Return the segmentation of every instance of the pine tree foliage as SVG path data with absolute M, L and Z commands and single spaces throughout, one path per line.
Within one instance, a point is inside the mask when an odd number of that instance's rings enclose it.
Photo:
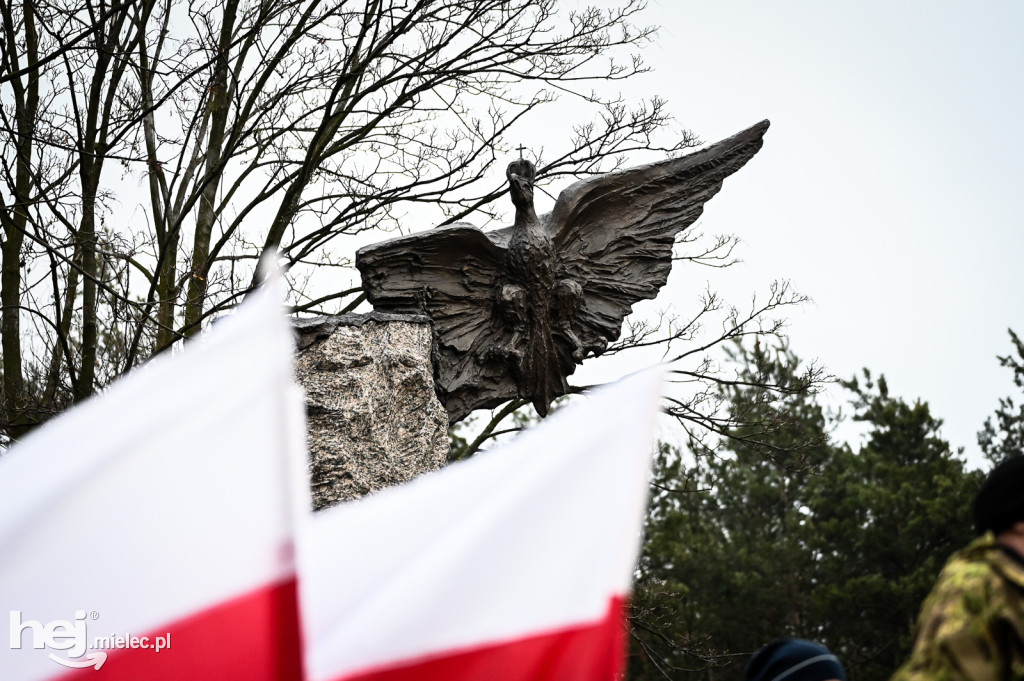
M 995 464 L 1011 456 L 1024 454 L 1024 398 L 1017 404 L 1011 396 L 999 398 L 999 405 L 993 417 L 986 419 L 983 429 L 978 434 L 978 444 L 988 459 Z M 1014 384 L 1024 391 L 1024 343 L 1011 328 L 1009 332 L 1016 356 L 1012 354 L 997 357 L 1001 365 L 1012 370 Z
M 761 433 L 782 455 L 767 457 L 749 444 L 748 433 L 738 432 L 718 451 L 680 449 L 666 445 L 659 451 L 634 608 L 630 679 L 740 679 L 749 653 L 783 634 L 814 639 L 827 644 L 843 658 L 852 679 L 886 680 L 908 652 L 919 606 L 948 555 L 970 539 L 968 507 L 981 475 L 965 471 L 963 462 L 939 434 L 941 423 L 921 401 L 911 404 L 890 394 L 884 378 L 865 373 L 861 380 L 848 382 L 855 418 L 870 427 L 866 441 L 856 448 L 828 441 L 841 416 L 825 409 L 812 392 L 793 395 L 783 414 L 764 414 L 761 421 L 780 424 L 773 432 Z M 785 346 L 764 350 L 757 346 L 737 351 L 741 380 L 727 390 L 729 399 L 752 410 L 776 410 L 779 406 L 758 401 L 757 390 L 743 385 L 753 375 L 781 381 L 799 369 L 800 361 Z
M 847 447 L 837 448 L 816 482 L 809 504 L 819 559 L 814 593 L 816 630 L 812 633 L 842 655 L 849 671 L 858 679 L 887 679 L 910 651 L 919 607 L 949 555 L 972 539 L 969 506 L 981 480 L 981 473 L 966 471 L 963 460 L 940 435 L 941 421 L 932 416 L 926 402 L 910 403 L 890 395 L 883 376 L 874 383 L 866 370 L 864 384 L 853 381 L 845 384 L 854 394 L 855 419 L 867 423 L 871 428 L 866 442 L 855 452 Z

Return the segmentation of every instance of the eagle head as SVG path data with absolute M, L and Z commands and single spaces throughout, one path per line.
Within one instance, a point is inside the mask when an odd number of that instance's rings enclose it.
M 511 198 L 515 206 L 524 208 L 533 206 L 533 187 L 536 176 L 536 169 L 533 163 L 525 159 L 519 159 L 509 164 L 506 174 L 509 181 Z

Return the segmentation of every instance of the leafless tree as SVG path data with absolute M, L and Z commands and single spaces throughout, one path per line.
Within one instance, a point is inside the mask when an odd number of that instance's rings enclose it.
M 235 305 L 252 285 L 256 262 L 267 249 L 279 248 L 289 263 L 296 311 L 329 312 L 351 307 L 360 292 L 337 276 L 353 247 L 348 237 L 367 230 L 395 228 L 409 211 L 435 209 L 442 225 L 470 216 L 495 217 L 504 188 L 501 174 L 490 171 L 510 153 L 515 133 L 529 117 L 571 98 L 586 112 L 538 169 L 541 180 L 605 171 L 634 151 L 677 151 L 695 142 L 688 134 L 661 148 L 653 140 L 668 118 L 657 98 L 628 108 L 607 85 L 645 70 L 635 51 L 652 33 L 636 23 L 642 0 L 625 0 L 618 8 L 557 12 L 555 0 L 1 0 L 0 135 L 2 266 L 3 434 L 14 438 L 153 355 L 200 331 L 210 319 Z

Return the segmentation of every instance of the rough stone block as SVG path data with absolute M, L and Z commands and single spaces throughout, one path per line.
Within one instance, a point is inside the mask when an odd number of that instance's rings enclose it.
M 342 315 L 297 321 L 298 342 L 297 377 L 306 394 L 313 506 L 318 510 L 392 485 L 405 482 L 422 473 L 439 468 L 445 463 L 448 450 L 448 416 L 436 396 L 431 358 L 432 338 L 430 320 L 423 316 L 373 313 L 362 315 Z

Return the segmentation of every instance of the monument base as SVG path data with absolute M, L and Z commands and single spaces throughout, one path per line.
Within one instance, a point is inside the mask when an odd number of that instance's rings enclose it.
M 298 337 L 297 379 L 306 392 L 306 397 L 313 505 L 318 510 L 409 480 L 422 473 L 442 467 L 446 461 L 449 447 L 447 414 L 436 397 L 431 359 L 432 335 L 429 317 L 371 312 L 300 320 L 295 325 Z

